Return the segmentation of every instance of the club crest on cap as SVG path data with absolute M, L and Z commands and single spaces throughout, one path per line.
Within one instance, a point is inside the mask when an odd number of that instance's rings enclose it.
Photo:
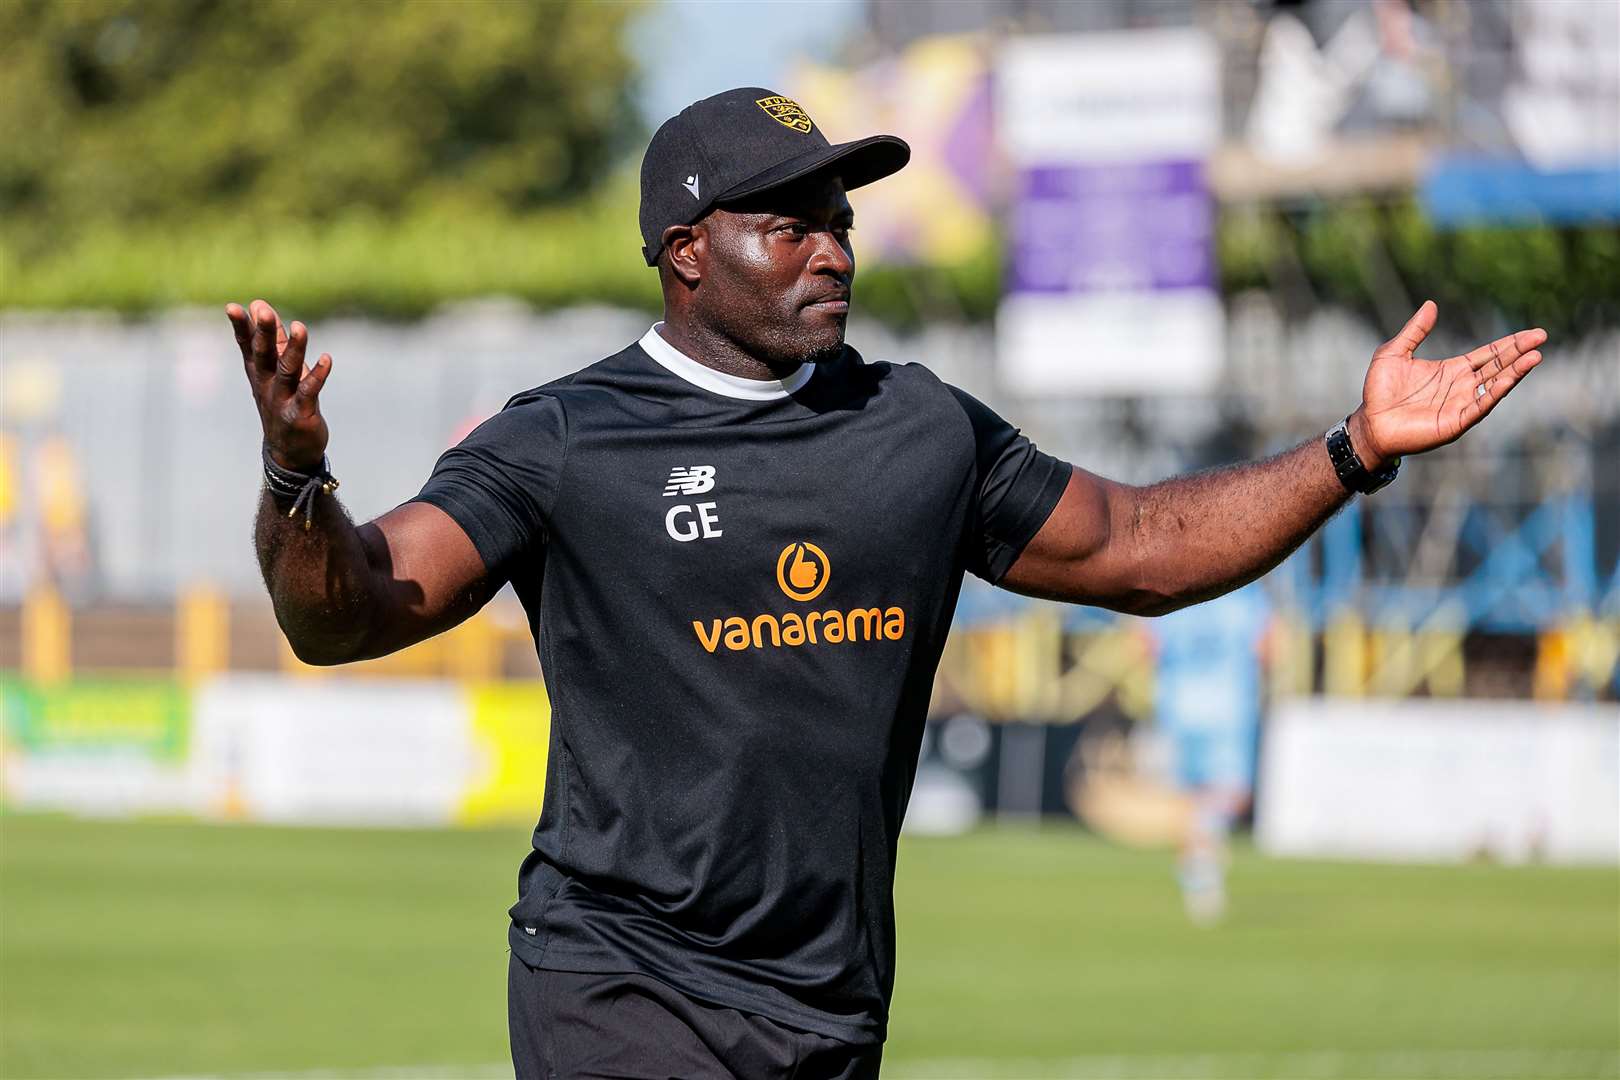
M 784 126 L 807 134 L 811 132 L 813 127 L 812 121 L 802 108 L 793 100 L 780 96 L 770 96 L 756 100 L 756 104 L 776 121 Z

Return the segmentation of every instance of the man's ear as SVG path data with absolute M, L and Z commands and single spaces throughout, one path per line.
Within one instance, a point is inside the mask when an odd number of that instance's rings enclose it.
M 707 230 L 703 222 L 695 224 L 671 226 L 663 232 L 662 238 L 672 271 L 679 280 L 689 288 L 695 288 L 701 280 L 707 255 Z

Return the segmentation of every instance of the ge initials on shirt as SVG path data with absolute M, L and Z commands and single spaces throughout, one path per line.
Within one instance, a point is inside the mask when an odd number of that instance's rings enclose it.
M 715 501 L 694 504 L 677 504 L 670 507 L 665 516 L 666 531 L 671 538 L 681 543 L 701 538 L 720 538 L 723 534 L 719 526 Z M 712 490 L 715 485 L 715 467 L 711 465 L 673 467 L 663 493 L 665 497 L 701 494 Z

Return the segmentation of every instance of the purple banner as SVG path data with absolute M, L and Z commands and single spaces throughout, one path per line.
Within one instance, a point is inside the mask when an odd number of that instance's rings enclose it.
M 1200 161 L 1044 166 L 1023 169 L 1013 215 L 1009 292 L 1063 294 L 1214 287 L 1214 210 Z

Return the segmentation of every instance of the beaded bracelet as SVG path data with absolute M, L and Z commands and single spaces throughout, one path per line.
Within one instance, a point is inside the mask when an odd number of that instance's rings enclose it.
M 331 493 L 338 488 L 339 482 L 330 472 L 328 459 L 323 455 L 318 472 L 306 473 L 283 468 L 273 460 L 269 447 L 266 443 L 261 450 L 266 484 L 274 495 L 295 500 L 287 515 L 294 518 L 302 508 L 305 515 L 304 526 L 307 531 L 312 525 L 314 498 L 317 493 Z

